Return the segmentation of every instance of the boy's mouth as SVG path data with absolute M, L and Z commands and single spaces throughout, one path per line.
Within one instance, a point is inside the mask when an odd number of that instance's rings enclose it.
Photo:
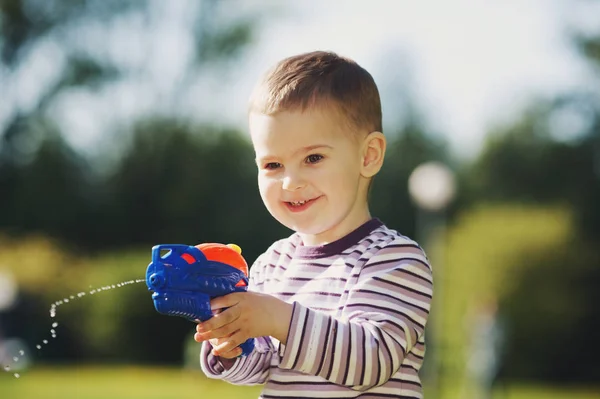
M 306 209 L 314 203 L 320 197 L 316 197 L 316 198 L 306 200 L 296 201 L 285 201 L 284 203 L 288 209 L 292 211 L 293 212 L 297 212 L 302 211 Z
M 308 200 L 304 200 L 302 201 L 296 201 L 288 202 L 293 206 L 299 206 L 304 205 L 307 201 L 308 203 Z

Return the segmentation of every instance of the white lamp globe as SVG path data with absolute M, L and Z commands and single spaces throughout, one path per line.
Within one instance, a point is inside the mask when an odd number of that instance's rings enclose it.
M 420 165 L 414 169 L 409 178 L 408 185 L 409 192 L 416 205 L 423 209 L 430 211 L 439 211 L 445 208 L 451 202 L 455 195 L 456 189 L 456 185 L 453 172 L 445 165 L 439 162 L 428 162 Z

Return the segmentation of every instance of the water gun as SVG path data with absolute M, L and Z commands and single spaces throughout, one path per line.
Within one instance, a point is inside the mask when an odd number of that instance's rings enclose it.
M 210 300 L 215 297 L 221 296 L 234 292 L 246 292 L 248 287 L 248 266 L 241 253 L 240 247 L 234 244 L 205 243 L 195 246 L 172 244 L 155 245 L 152 249 L 152 261 L 147 268 L 146 275 L 146 283 L 149 290 L 153 292 L 152 297 L 155 308 L 161 314 L 184 317 L 191 321 L 204 321 L 210 319 L 213 315 L 210 306 Z M 246 356 L 251 353 L 254 347 L 254 339 L 252 338 L 240 345 L 242 352 L 241 356 Z

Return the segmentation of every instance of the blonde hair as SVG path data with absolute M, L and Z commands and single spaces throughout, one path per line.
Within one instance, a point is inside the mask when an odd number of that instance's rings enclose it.
M 339 112 L 352 128 L 364 132 L 382 131 L 382 113 L 379 92 L 372 76 L 354 61 L 331 52 L 317 51 L 297 55 L 283 59 L 270 69 L 259 83 L 250 99 L 249 111 L 269 115 L 284 111 L 305 111 L 324 106 L 333 108 Z

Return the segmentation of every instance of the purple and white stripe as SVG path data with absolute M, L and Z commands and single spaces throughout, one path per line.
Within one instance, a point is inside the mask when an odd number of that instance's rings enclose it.
M 218 359 L 210 355 L 209 344 L 204 342 L 201 355 L 201 365 L 208 377 L 223 379 L 234 384 L 265 384 L 261 398 L 421 398 L 423 394 L 419 374 L 425 351 L 424 333 L 433 293 L 433 281 L 431 268 L 421 248 L 413 241 L 384 226 L 378 219 L 373 219 L 345 237 L 326 245 L 315 247 L 305 247 L 297 234 L 273 244 L 253 265 L 250 272 L 250 290 L 267 293 L 295 305 L 286 346 L 271 337 L 262 337 L 257 340 L 256 350 L 248 357 L 239 359 L 228 368 Z

